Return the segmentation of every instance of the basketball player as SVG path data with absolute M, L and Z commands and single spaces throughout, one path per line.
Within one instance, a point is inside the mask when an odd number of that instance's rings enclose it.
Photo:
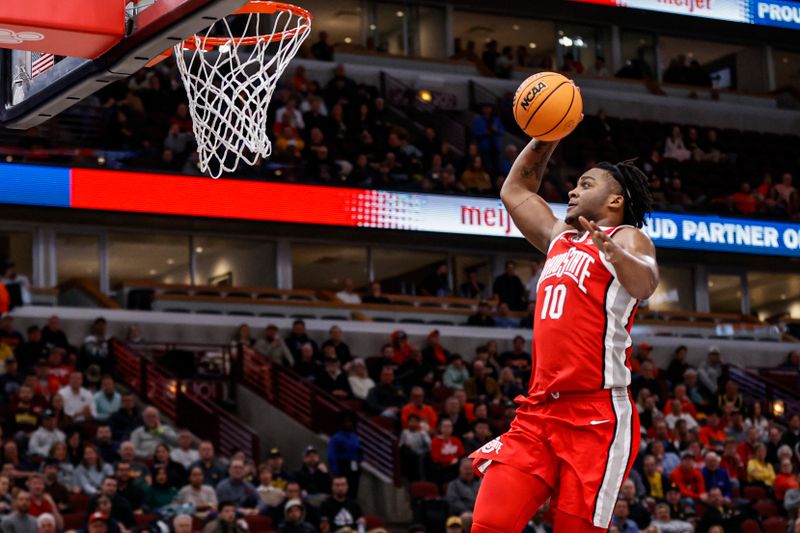
M 660 280 L 652 241 L 639 229 L 652 206 L 646 176 L 630 162 L 616 164 L 600 163 L 583 174 L 570 194 L 565 220 L 557 220 L 547 203 L 537 194 L 545 167 L 558 142 L 532 141 L 516 160 L 501 191 L 502 201 L 526 239 L 547 256 L 538 285 L 534 321 L 533 366 L 528 396 L 515 399 L 520 405 L 510 430 L 472 454 L 475 469 L 483 478 L 474 511 L 473 533 L 520 533 L 530 518 L 549 497 L 555 510 L 554 533 L 600 532 L 608 529 L 619 490 L 633 463 L 639 446 L 639 419 L 629 391 L 631 340 L 629 334 L 638 301 L 650 297 Z

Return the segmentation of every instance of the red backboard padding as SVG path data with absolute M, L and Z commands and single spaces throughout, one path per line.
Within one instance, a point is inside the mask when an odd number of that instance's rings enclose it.
M 101 55 L 122 39 L 125 34 L 125 0 L 1 0 L 0 5 L 0 47 L 74 57 L 93 59 Z

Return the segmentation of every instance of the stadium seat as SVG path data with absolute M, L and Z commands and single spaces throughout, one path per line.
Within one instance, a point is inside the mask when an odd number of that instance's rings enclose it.
M 251 317 L 255 316 L 255 313 L 247 311 L 231 311 L 227 313 L 230 316 L 246 316 Z
M 84 511 L 82 512 L 74 512 L 67 514 L 63 515 L 64 530 L 75 530 L 80 529 L 86 526 L 86 512 Z
M 74 493 L 69 495 L 69 501 L 70 509 L 75 513 L 85 513 L 88 508 L 90 500 L 89 496 L 81 493 Z
M 412 500 L 439 498 L 439 491 L 438 486 L 434 483 L 426 481 L 416 481 L 411 483 L 410 489 L 410 493 Z
M 283 318 L 287 317 L 283 314 L 279 313 L 267 312 L 263 312 L 265 313 L 259 313 L 258 317 L 267 318 Z
M 146 526 L 152 522 L 158 520 L 161 516 L 154 514 L 135 514 L 136 527 L 142 527 Z
M 787 528 L 787 521 L 783 517 L 777 516 L 773 516 L 763 521 L 762 525 L 764 533 L 784 533 Z
M 378 415 L 370 418 L 375 424 L 384 429 L 390 432 L 394 433 L 397 429 L 398 424 L 396 420 L 382 416 Z
M 254 532 L 267 532 L 273 530 L 272 520 L 270 517 L 259 515 L 253 515 L 245 517 L 245 521 L 249 527 L 249 531 Z
M 761 519 L 764 519 L 776 516 L 778 513 L 777 505 L 774 501 L 767 499 L 761 499 L 754 504 L 753 507 L 758 514 Z
M 376 528 L 380 528 L 384 527 L 385 523 L 383 519 L 377 516 L 371 515 L 365 515 L 366 523 L 366 528 L 369 530 Z
M 743 521 L 740 528 L 742 533 L 762 533 L 759 525 L 757 521 L 752 519 L 748 519 Z
M 742 496 L 746 499 L 751 501 L 755 501 L 760 500 L 767 498 L 768 494 L 765 488 L 757 486 L 747 486 L 742 489 Z

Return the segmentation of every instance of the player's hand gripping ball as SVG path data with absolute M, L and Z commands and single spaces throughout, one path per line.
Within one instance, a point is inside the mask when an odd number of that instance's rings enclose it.
M 580 91 L 573 81 L 558 73 L 552 72 L 542 72 L 527 78 L 519 87 L 514 97 L 513 110 L 515 120 L 526 134 L 541 141 L 556 141 L 570 134 L 581 120 L 583 112 L 583 106 Z

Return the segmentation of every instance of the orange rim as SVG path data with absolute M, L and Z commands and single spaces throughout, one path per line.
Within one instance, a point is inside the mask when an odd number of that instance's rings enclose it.
M 251 46 L 261 43 L 271 43 L 294 37 L 299 33 L 306 31 L 310 26 L 312 16 L 310 12 L 301 7 L 286 3 L 261 0 L 253 0 L 231 14 L 237 15 L 258 14 L 268 15 L 283 12 L 288 12 L 301 18 L 305 18 L 307 22 L 298 28 L 266 35 L 236 38 L 204 37 L 197 35 L 184 41 L 184 48 L 192 50 L 199 49 L 209 51 L 221 46 L 232 44 L 238 46 Z

